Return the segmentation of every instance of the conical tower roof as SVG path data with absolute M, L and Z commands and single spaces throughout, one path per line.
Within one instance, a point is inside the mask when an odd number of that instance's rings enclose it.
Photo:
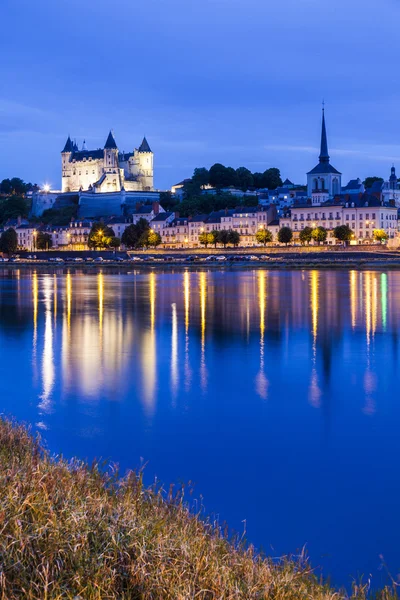
M 106 149 L 117 149 L 117 147 L 112 131 L 110 130 L 109 134 L 104 147 Z
M 62 152 L 73 152 L 73 145 L 70 136 L 68 136 L 66 143 Z
M 138 151 L 141 152 L 152 152 L 150 147 L 146 139 L 146 137 L 144 137 L 142 142 L 140 146 Z

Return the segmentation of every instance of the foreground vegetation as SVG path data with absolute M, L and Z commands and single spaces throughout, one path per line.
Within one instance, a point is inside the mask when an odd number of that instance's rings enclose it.
M 281 560 L 277 562 L 259 557 L 251 547 L 246 547 L 239 541 L 229 541 L 217 523 L 201 520 L 200 516 L 190 513 L 183 500 L 183 492 L 166 494 L 156 487 L 144 488 L 141 473 L 131 473 L 121 480 L 112 469 L 105 473 L 96 465 L 90 467 L 80 462 L 51 458 L 24 427 L 0 420 L 0 598 L 10 600 L 22 598 L 39 600 L 68 598 L 93 599 L 127 599 L 178 600 L 247 599 L 302 600 L 310 597 L 321 600 L 345 597 L 317 581 L 305 560 Z M 358 586 L 354 590 L 352 598 L 366 598 L 366 587 Z M 385 600 L 397 597 L 388 588 L 378 595 Z

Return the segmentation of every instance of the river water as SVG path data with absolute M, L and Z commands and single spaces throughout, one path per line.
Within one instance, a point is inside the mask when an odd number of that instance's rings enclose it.
M 0 271 L 1 412 L 34 425 L 52 452 L 89 459 L 100 457 L 119 463 L 122 471 L 144 465 L 148 482 L 156 478 L 165 483 L 194 482 L 194 496 L 201 498 L 208 513 L 213 513 L 268 554 L 277 557 L 306 548 L 313 564 L 338 585 L 349 585 L 352 577 L 371 574 L 374 586 L 386 581 L 386 568 L 381 568 L 382 556 L 394 578 L 400 570 L 400 512 L 398 506 L 400 455 L 399 349 L 400 341 L 400 271 L 315 271 L 188 271 L 74 272 L 62 269 L 48 273 L 4 269 Z

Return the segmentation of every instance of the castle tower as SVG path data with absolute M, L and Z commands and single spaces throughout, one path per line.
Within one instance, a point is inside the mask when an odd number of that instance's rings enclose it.
M 72 154 L 74 150 L 73 144 L 69 135 L 65 145 L 61 153 L 62 167 L 62 192 L 66 192 L 70 191 L 69 178 L 70 173 L 70 169 L 69 165 Z
M 141 144 L 138 149 L 134 151 L 135 165 L 136 174 L 138 177 L 144 190 L 153 190 L 153 153 L 147 141 L 146 137 L 144 137 Z
M 318 205 L 327 200 L 332 198 L 341 192 L 341 173 L 334 168 L 330 163 L 330 159 L 328 151 L 328 146 L 325 119 L 324 107 L 322 110 L 322 119 L 321 138 L 319 162 L 311 171 L 307 173 L 307 187 L 308 195 L 312 200 L 312 204 Z
M 108 191 L 120 191 L 121 187 L 121 175 L 118 160 L 118 150 L 112 131 L 110 130 L 109 134 L 104 147 L 104 160 L 103 173 L 107 175 L 107 187 Z

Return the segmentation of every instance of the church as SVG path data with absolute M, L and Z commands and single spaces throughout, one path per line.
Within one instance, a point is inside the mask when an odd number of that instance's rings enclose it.
M 95 150 L 88 150 L 84 141 L 80 151 L 77 145 L 69 136 L 61 153 L 62 173 L 62 192 L 73 192 L 88 191 L 92 193 L 101 193 L 127 191 L 153 191 L 153 153 L 145 137 L 140 146 L 131 153 L 126 153 L 119 151 L 111 130 L 103 147 Z
M 330 163 L 330 157 L 328 152 L 328 148 L 324 108 L 322 111 L 322 123 L 319 162 L 312 170 L 307 173 L 307 191 L 308 197 L 312 199 L 312 205 L 319 205 L 341 193 L 341 173 L 334 167 Z

